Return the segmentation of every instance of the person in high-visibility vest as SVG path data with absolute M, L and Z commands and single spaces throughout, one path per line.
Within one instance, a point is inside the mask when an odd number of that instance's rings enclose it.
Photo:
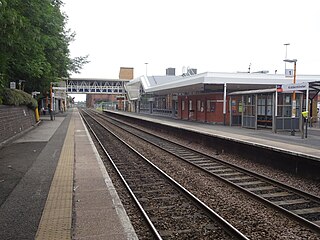
M 303 113 L 302 111 L 302 115 L 304 118 L 308 118 L 308 111 L 304 111 Z

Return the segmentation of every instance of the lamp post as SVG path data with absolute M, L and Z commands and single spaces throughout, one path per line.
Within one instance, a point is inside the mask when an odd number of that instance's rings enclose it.
M 283 44 L 285 47 L 285 59 L 287 59 L 287 48 L 290 44 L 291 43 L 287 43 Z M 285 63 L 285 72 L 286 70 L 286 61 Z
M 146 67 L 146 78 L 147 76 L 147 67 L 148 63 L 145 63 Z
M 53 102 L 54 104 L 53 99 L 53 94 L 54 96 L 53 91 L 53 85 L 52 87 L 53 83 L 51 81 L 50 84 L 50 106 L 48 106 L 49 116 L 50 114 L 50 120 L 53 120 Z
M 292 106 L 291 123 L 291 135 L 295 136 L 294 119 L 296 116 L 296 95 L 295 91 L 293 91 L 292 96 Z M 293 63 L 294 63 L 294 69 L 293 84 L 296 84 L 296 65 L 297 59 L 285 59 L 284 62 Z

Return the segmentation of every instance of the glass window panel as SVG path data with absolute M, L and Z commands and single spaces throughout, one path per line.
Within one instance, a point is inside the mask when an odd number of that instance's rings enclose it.
M 283 116 L 286 117 L 291 117 L 291 106 L 284 106 L 283 109 Z

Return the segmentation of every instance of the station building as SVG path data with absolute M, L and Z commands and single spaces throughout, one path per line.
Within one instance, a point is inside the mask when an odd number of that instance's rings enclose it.
M 269 74 L 264 72 L 250 73 L 230 73 L 208 72 L 197 74 L 193 71 L 181 76 L 177 76 L 170 74 L 163 76 L 141 76 L 134 79 L 125 84 L 125 88 L 127 95 L 126 111 L 130 111 L 149 114 L 164 115 L 183 120 L 244 127 L 256 129 L 261 128 L 269 128 L 276 132 L 278 130 L 288 130 L 292 129 L 301 130 L 303 120 L 301 112 L 308 111 L 308 119 L 314 122 L 319 121 L 317 113 L 317 106 L 318 96 L 320 89 L 320 75 L 297 75 L 293 84 L 294 76 L 289 77 L 281 74 Z M 167 69 L 167 73 L 174 72 Z

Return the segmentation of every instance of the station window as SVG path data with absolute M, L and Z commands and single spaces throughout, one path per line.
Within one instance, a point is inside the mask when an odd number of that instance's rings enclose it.
M 216 104 L 217 103 L 213 100 L 207 100 L 207 112 L 215 112 Z
M 193 100 L 189 100 L 189 110 L 192 111 L 193 110 L 192 101 Z
M 248 104 L 245 108 L 245 112 L 244 110 L 245 115 L 250 116 L 255 116 L 255 107 L 253 106 L 249 106 Z
M 199 112 L 203 112 L 204 110 L 204 101 L 198 100 L 197 101 L 197 111 Z
M 181 106 L 182 111 L 186 110 L 185 109 L 185 101 L 183 100 L 182 99 Z
M 244 104 L 243 108 L 244 107 L 243 111 L 245 116 L 255 116 L 255 96 L 253 95 L 247 95 L 249 96 L 244 96 Z
M 282 94 L 278 96 L 278 100 L 277 113 L 278 117 L 291 117 L 292 106 L 291 105 L 291 95 L 289 94 Z
M 257 101 L 258 105 L 257 107 L 258 115 L 263 116 L 272 116 L 272 95 L 268 94 L 269 95 L 259 95 Z

